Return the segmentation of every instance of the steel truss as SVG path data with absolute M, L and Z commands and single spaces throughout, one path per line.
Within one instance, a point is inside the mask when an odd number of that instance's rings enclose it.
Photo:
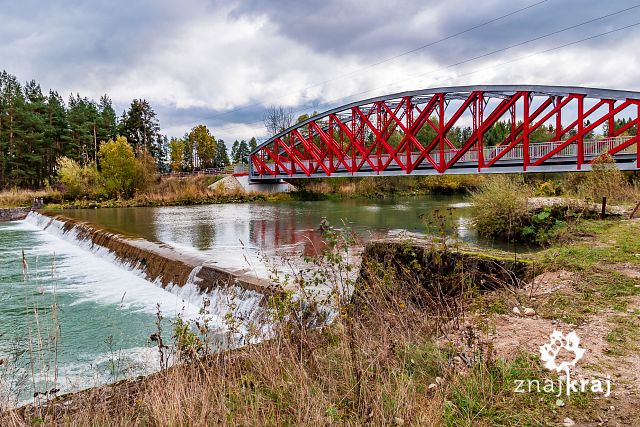
M 302 177 L 393 175 L 423 175 L 453 173 L 484 173 L 570 171 L 590 170 L 593 161 L 605 154 L 612 155 L 622 170 L 640 170 L 639 130 L 640 126 L 640 92 L 574 87 L 540 86 L 465 86 L 400 93 L 353 103 L 314 116 L 274 136 L 256 148 L 250 155 L 250 179 L 255 180 Z M 487 146 L 486 135 L 497 122 L 510 124 L 506 136 L 495 145 Z M 542 126 L 553 128 L 554 136 L 548 141 L 531 142 L 531 134 Z M 450 134 L 454 126 L 469 126 L 470 134 L 456 145 L 451 141 Z M 425 127 L 430 128 L 431 140 L 418 140 L 418 133 Z M 605 124 L 608 130 L 604 137 L 593 137 L 594 132 Z M 616 130 L 615 119 L 632 119 Z

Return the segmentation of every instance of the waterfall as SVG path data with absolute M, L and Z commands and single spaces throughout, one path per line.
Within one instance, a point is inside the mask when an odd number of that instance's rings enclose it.
M 266 297 L 272 295 L 276 292 L 269 284 L 249 275 L 244 271 L 233 270 L 227 271 L 216 266 L 209 265 L 204 257 L 183 254 L 168 245 L 135 238 L 126 237 L 88 223 L 78 221 L 58 215 L 54 216 L 31 211 L 24 221 L 58 238 L 73 244 L 97 257 L 107 260 L 121 268 L 128 270 L 197 307 L 205 307 L 212 325 L 221 330 L 235 329 L 241 336 L 257 324 L 262 331 L 267 331 L 262 318 L 265 313 Z

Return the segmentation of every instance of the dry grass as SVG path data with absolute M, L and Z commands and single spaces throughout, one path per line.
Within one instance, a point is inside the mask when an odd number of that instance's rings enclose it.
M 218 177 L 200 176 L 192 177 L 171 177 L 163 178 L 153 185 L 150 185 L 147 190 L 141 192 L 137 192 L 134 197 L 135 201 L 143 203 L 155 202 L 160 203 L 169 203 L 209 198 L 215 195 L 214 191 L 208 189 L 208 185 L 216 181 Z
M 219 354 L 212 359 L 197 361 L 176 366 L 142 381 L 127 382 L 84 392 L 50 405 L 46 413 L 33 412 L 29 409 L 0 417 L 0 426 L 26 426 L 42 422 L 49 425 L 90 426 L 103 425 L 118 426 L 301 425 L 391 425 L 405 423 L 409 425 L 442 425 L 444 390 L 432 390 L 428 387 L 438 376 L 445 377 L 449 369 L 449 355 L 435 346 L 435 332 L 441 330 L 439 316 L 425 316 L 423 309 L 413 305 L 403 297 L 401 301 L 380 284 L 384 294 L 373 292 L 369 301 L 376 301 L 375 306 L 367 305 L 366 316 L 357 316 L 346 306 L 341 309 L 342 316 L 331 326 L 320 330 L 307 328 L 304 321 L 286 323 L 278 337 L 272 341 L 231 352 Z
M 0 207 L 4 208 L 19 207 L 30 207 L 34 198 L 43 198 L 47 200 L 58 200 L 62 198 L 61 194 L 56 190 L 49 189 L 33 191 L 35 190 L 13 188 L 0 192 Z

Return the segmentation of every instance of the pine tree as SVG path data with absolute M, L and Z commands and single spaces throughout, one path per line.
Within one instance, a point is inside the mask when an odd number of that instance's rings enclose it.
M 118 133 L 127 138 L 128 143 L 133 147 L 135 154 L 147 150 L 153 157 L 157 159 L 162 156 L 162 148 L 158 144 L 158 136 L 160 133 L 160 126 L 155 112 L 147 101 L 143 99 L 142 100 L 134 99 L 131 104 L 129 109 L 123 114 L 118 127 Z
M 46 99 L 43 94 L 39 85 L 33 79 L 24 86 L 24 95 L 25 103 L 22 118 L 22 124 L 24 138 L 18 152 L 21 153 L 22 158 L 20 161 L 26 167 L 12 170 L 12 177 L 20 184 L 32 187 L 39 187 L 43 183 L 46 171 L 45 162 L 45 156 L 46 152 L 45 139 L 46 128 L 48 113 L 46 103 Z
M 103 142 L 105 142 L 111 139 L 115 139 L 117 135 L 116 124 L 116 114 L 110 98 L 105 94 L 100 98 L 100 102 L 98 103 L 99 119 L 98 125 L 96 129 L 96 133 L 98 141 L 98 146 Z
M 45 138 L 48 144 L 47 159 L 47 163 L 48 169 L 47 174 L 49 179 L 54 176 L 56 163 L 58 158 L 64 155 L 65 149 L 71 140 L 69 126 L 66 109 L 62 98 L 56 91 L 50 91 L 47 101 L 48 120 Z
M 2 166 L 0 172 L 0 177 L 2 186 L 19 184 L 9 181 L 13 170 L 22 167 L 27 167 L 27 165 L 20 165 L 16 160 L 16 156 L 20 139 L 19 119 L 25 104 L 22 88 L 15 77 L 4 71 L 0 75 L 0 111 L 0 151 L 2 158 Z
M 250 152 L 249 147 L 244 139 L 239 144 L 238 148 L 237 153 L 238 160 L 237 163 L 246 164 L 248 164 L 248 157 Z
M 71 96 L 68 103 L 69 107 L 67 117 L 69 122 L 71 142 L 70 150 L 64 153 L 64 155 L 83 164 L 95 161 L 97 157 L 98 142 L 96 133 L 94 131 L 98 125 L 100 117 L 97 104 L 93 101 L 76 94 L 76 96 Z
M 221 139 L 217 141 L 217 145 L 216 154 L 214 162 L 214 167 L 223 168 L 230 165 L 231 163 L 227 152 L 227 148 L 225 144 L 224 140 Z
M 194 167 L 194 148 L 189 139 L 189 135 L 185 134 L 182 139 L 183 143 L 184 141 L 183 147 L 184 151 L 183 152 L 183 167 L 185 171 L 193 171 Z
M 239 155 L 238 157 L 239 144 L 240 144 L 238 140 L 235 140 L 232 146 L 231 155 L 232 160 L 234 164 L 235 164 L 239 163 Z

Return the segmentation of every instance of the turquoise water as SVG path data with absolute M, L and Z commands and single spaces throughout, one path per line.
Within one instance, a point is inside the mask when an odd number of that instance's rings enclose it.
M 56 388 L 66 391 L 102 384 L 128 376 L 147 373 L 159 369 L 158 353 L 147 338 L 155 331 L 155 311 L 157 302 L 169 320 L 183 311 L 191 315 L 195 309 L 189 303 L 130 272 L 22 221 L 0 224 L 0 337 L 0 356 L 6 363 L 0 366 L 0 392 L 5 400 L 16 402 L 32 397 L 34 391 L 42 392 Z

